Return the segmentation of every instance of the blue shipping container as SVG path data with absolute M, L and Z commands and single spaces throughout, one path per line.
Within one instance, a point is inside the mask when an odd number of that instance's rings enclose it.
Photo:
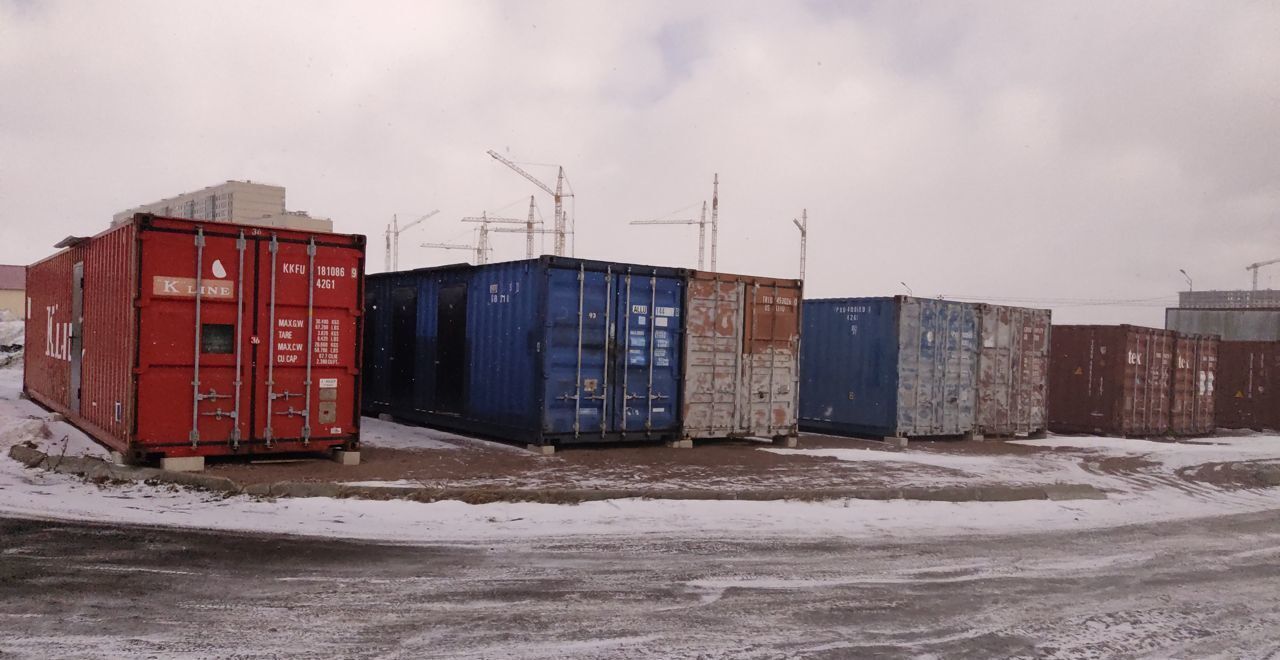
M 366 287 L 365 410 L 423 424 L 539 444 L 676 438 L 680 432 L 681 344 L 685 273 L 676 269 L 545 256 L 537 259 L 478 266 L 458 265 L 370 275 Z
M 882 437 L 943 436 L 970 434 L 975 428 L 976 367 L 978 354 L 976 306 L 964 303 L 901 296 L 890 298 L 863 298 L 804 300 L 802 319 L 800 429 L 809 431 Z

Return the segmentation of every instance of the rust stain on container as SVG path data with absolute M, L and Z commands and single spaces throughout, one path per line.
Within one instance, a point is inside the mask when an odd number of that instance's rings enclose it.
M 798 373 L 800 281 L 699 271 L 692 271 L 686 291 L 685 368 L 683 395 L 683 434 L 690 438 L 744 437 L 779 437 L 796 435 L 797 380 Z
M 1047 429 L 1046 396 L 1049 368 L 1051 312 L 1047 310 L 984 304 L 978 304 L 979 342 L 977 393 L 977 429 L 980 434 L 995 436 L 1036 435 Z
M 1201 435 L 1210 433 L 1215 429 L 1214 406 L 1214 394 L 1217 372 L 1219 340 L 1212 336 L 1180 334 L 1176 337 L 1172 376 L 1169 432 L 1176 435 Z
M 1073 433 L 1095 433 L 1125 436 L 1163 435 L 1169 431 L 1172 373 L 1176 334 L 1170 331 L 1135 326 L 1059 325 L 1052 328 L 1049 388 L 1049 429 L 1056 432 Z
M 1214 418 L 1217 426 L 1234 429 L 1280 430 L 1280 342 L 1264 341 L 1221 341 L 1218 348 L 1218 366 L 1214 389 Z

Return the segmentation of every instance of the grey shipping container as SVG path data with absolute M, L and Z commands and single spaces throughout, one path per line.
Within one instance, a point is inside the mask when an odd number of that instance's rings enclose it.
M 973 304 L 900 296 L 891 298 L 858 298 L 807 300 L 803 304 L 802 321 L 800 426 L 802 430 L 879 437 L 919 437 L 968 435 L 975 429 L 975 384 L 978 355 L 976 308 Z
M 1047 427 L 1047 391 L 1049 363 L 1051 315 L 1050 310 L 980 304 L 977 308 L 979 345 L 976 405 L 977 434 L 1002 437 L 1042 435 Z
M 1071 433 L 1095 433 L 1125 436 L 1161 435 L 1168 431 L 1170 421 L 1171 381 L 1176 334 L 1165 330 L 1124 325 L 1113 326 L 1091 325 L 1057 325 L 1052 327 L 1049 391 L 1049 429 L 1054 432 Z
M 760 437 L 776 439 L 793 438 L 798 434 L 796 411 L 798 395 L 800 281 L 697 271 L 691 272 L 686 289 L 684 340 L 683 434 L 687 438 Z
M 1186 334 L 1215 335 L 1226 341 L 1280 341 L 1280 309 L 1197 309 L 1167 308 L 1166 313 L 1166 329 Z

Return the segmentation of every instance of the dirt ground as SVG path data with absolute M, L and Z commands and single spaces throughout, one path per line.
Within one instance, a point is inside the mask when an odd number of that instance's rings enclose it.
M 311 457 L 246 462 L 242 460 L 209 461 L 207 472 L 246 484 L 285 482 L 338 482 L 347 484 L 510 489 L 640 489 L 652 490 L 788 488 L 836 489 L 949 485 L 1039 485 L 1072 481 L 1082 473 L 1143 480 L 1159 472 L 1158 466 L 1138 457 L 1090 455 L 1076 450 L 1028 446 L 1000 440 L 971 441 L 955 440 L 913 441 L 905 452 L 878 441 L 811 434 L 802 435 L 798 452 L 780 451 L 766 441 L 699 441 L 693 449 L 678 449 L 659 444 L 576 446 L 558 449 L 553 456 L 538 455 L 517 446 L 369 419 L 370 432 L 358 466 L 344 466 Z M 1262 485 L 1253 466 L 1246 463 L 1159 474 L 1159 479 L 1179 485 L 1208 484 L 1251 489 Z

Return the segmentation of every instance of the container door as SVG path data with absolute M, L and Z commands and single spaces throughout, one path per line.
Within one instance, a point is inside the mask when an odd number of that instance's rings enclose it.
M 927 436 L 958 435 L 973 430 L 975 419 L 976 371 L 976 316 L 972 305 L 927 300 L 909 299 L 902 302 L 900 309 L 900 357 L 898 432 L 910 435 Z
M 613 432 L 617 427 L 610 417 L 614 404 L 611 394 L 615 374 L 610 356 L 614 348 L 612 328 L 616 326 L 617 306 L 614 297 L 615 276 L 610 272 L 592 272 L 580 266 L 577 270 L 560 267 L 547 268 L 546 374 L 544 434 L 569 435 L 581 438 Z
M 747 434 L 764 438 L 796 434 L 799 335 L 798 322 L 799 289 L 774 283 L 762 284 L 757 282 L 745 286 L 749 289 L 746 317 L 746 334 L 743 353 L 744 373 L 742 381 L 747 398 L 741 423 Z
M 353 437 L 358 429 L 359 374 L 358 346 L 362 299 L 360 274 L 363 256 L 359 248 L 324 244 L 324 237 L 282 239 L 274 234 L 257 237 L 257 303 L 255 327 L 263 345 L 258 346 L 254 431 L 270 448 L 285 442 L 303 450 L 313 448 L 313 441 Z
M 138 349 L 138 441 L 170 454 L 194 451 L 209 444 L 235 445 L 248 434 L 248 410 L 249 334 L 243 327 L 251 314 L 251 283 L 252 257 L 242 231 L 206 233 L 201 231 L 142 231 L 141 287 L 138 305 L 141 342 Z
M 743 330 L 745 286 L 740 282 L 714 279 L 691 278 L 686 297 L 686 333 L 684 338 L 686 363 L 683 422 L 684 434 L 690 437 L 725 437 L 744 433 L 750 416 L 744 408 L 748 395 L 740 386 L 743 380 Z
M 437 342 L 435 367 L 435 411 L 446 414 L 461 415 L 465 409 L 468 364 L 467 357 L 467 283 L 455 283 L 439 288 L 437 310 Z
M 680 311 L 683 306 L 683 286 L 679 279 L 627 273 L 615 276 L 617 308 L 620 312 L 616 332 L 618 377 L 612 404 L 614 427 L 626 433 L 667 433 L 677 430 L 679 402 Z
M 418 356 L 418 318 L 417 291 L 415 287 L 407 286 L 393 289 L 391 295 L 390 324 L 390 346 L 388 352 L 387 395 L 397 409 L 412 409 L 416 401 L 415 392 L 415 372 Z
M 80 414 L 83 347 L 83 306 L 84 262 L 76 262 L 73 266 L 71 325 L 70 330 L 70 365 L 69 408 L 74 413 Z

